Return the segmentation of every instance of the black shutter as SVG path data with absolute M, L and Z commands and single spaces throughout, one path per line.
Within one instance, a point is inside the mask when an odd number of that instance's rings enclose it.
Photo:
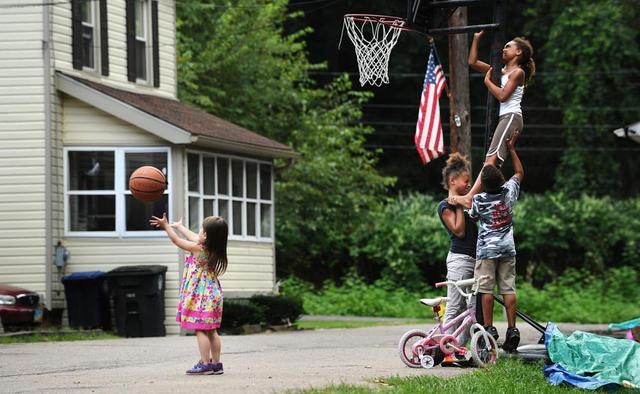
M 82 41 L 82 22 L 81 9 L 80 2 L 84 0 L 72 0 L 71 6 L 72 14 L 72 61 L 74 69 L 82 70 L 83 66 Z
M 101 73 L 104 77 L 109 75 L 109 59 L 108 36 L 108 31 L 107 8 L 107 0 L 100 0 L 99 8 L 100 7 L 99 13 L 100 15 L 99 21 L 100 25 L 100 37 L 101 69 Z
M 160 87 L 160 75 L 159 52 L 158 13 L 158 1 L 152 1 L 151 6 L 152 6 L 152 10 L 151 14 L 152 18 L 152 51 L 153 73 L 153 81 L 154 87 Z
M 126 35 L 127 43 L 126 41 L 127 49 L 127 76 L 129 81 L 134 82 L 136 81 L 136 62 L 135 39 L 135 9 L 134 0 L 126 0 Z

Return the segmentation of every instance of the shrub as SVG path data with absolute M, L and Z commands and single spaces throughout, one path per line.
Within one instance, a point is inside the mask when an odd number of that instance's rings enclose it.
M 227 329 L 236 328 L 246 324 L 257 324 L 264 321 L 264 315 L 262 310 L 256 305 L 250 303 L 230 300 L 224 300 L 223 315 L 221 329 Z
M 254 305 L 263 311 L 263 315 L 266 323 L 273 325 L 283 324 L 285 322 L 295 322 L 303 312 L 302 300 L 298 298 L 284 296 L 262 295 L 255 295 L 250 298 L 250 303 Z
M 356 246 L 352 248 L 352 255 L 361 261 L 359 265 L 368 270 L 380 271 L 383 277 L 401 286 L 415 290 L 422 288 L 427 283 L 431 283 L 441 279 L 445 271 L 445 261 L 449 246 L 449 239 L 436 212 L 439 201 L 428 195 L 412 194 L 406 196 L 401 195 L 382 210 L 376 213 L 368 226 L 361 227 L 354 235 Z
M 586 269 L 592 274 L 601 274 L 609 267 L 630 266 L 640 270 L 640 219 L 640 199 L 616 200 L 607 197 L 597 198 L 586 196 L 571 198 L 561 193 L 549 193 L 543 195 L 523 196 L 516 206 L 514 213 L 514 234 L 518 256 L 517 261 L 518 275 L 540 286 L 561 275 L 567 268 Z M 370 282 L 382 277 L 405 288 L 416 290 L 442 279 L 446 271 L 445 261 L 449 246 L 449 239 L 436 212 L 439 200 L 427 195 L 411 194 L 407 196 L 400 196 L 374 215 L 374 220 L 365 226 L 361 226 L 353 235 L 355 245 L 351 249 L 351 255 L 358 261 L 359 273 Z
M 519 309 L 539 321 L 590 323 L 606 323 L 624 321 L 640 316 L 640 275 L 635 269 L 628 267 L 609 269 L 601 276 L 594 276 L 585 270 L 568 269 L 564 274 L 540 289 L 534 287 L 524 280 L 518 280 L 517 287 L 518 297 L 517 301 Z M 431 310 L 417 302 L 420 298 L 445 295 L 444 290 L 428 289 L 420 291 L 410 291 L 400 287 L 395 287 L 382 280 L 368 285 L 361 279 L 350 277 L 340 286 L 327 282 L 322 290 L 304 292 L 302 296 L 305 313 L 312 315 L 342 315 L 431 318 Z M 288 292 L 290 283 L 294 289 L 306 288 L 298 280 L 290 278 L 283 283 L 283 292 Z M 502 316 L 499 305 L 496 303 L 497 318 Z

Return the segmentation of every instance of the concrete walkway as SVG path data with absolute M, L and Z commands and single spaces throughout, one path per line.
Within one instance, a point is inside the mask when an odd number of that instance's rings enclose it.
M 220 376 L 185 376 L 184 371 L 198 360 L 195 337 L 169 337 L 0 345 L 0 392 L 23 393 L 57 392 L 61 393 L 76 392 L 115 393 L 132 392 L 176 393 L 180 392 L 255 393 L 282 392 L 286 390 L 325 386 L 334 383 L 371 384 L 376 377 L 425 375 L 452 376 L 474 370 L 437 367 L 431 370 L 411 369 L 404 366 L 397 355 L 397 343 L 402 334 L 415 326 L 384 326 L 379 327 L 272 333 L 241 336 L 222 336 L 225 374 Z M 535 343 L 541 335 L 522 324 L 523 343 Z M 563 331 L 570 332 L 579 327 L 571 325 L 559 325 Z M 603 329 L 605 325 L 579 326 L 580 329 Z M 498 324 L 500 334 L 504 336 L 505 326 Z

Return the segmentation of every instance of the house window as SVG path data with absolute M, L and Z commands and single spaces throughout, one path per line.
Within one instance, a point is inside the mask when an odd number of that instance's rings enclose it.
M 147 81 L 149 60 L 148 59 L 150 51 L 149 48 L 149 20 L 148 1 L 144 0 L 135 0 L 135 47 L 136 69 L 136 78 L 142 81 Z
M 188 175 L 187 179 L 188 199 L 187 206 L 188 210 L 189 226 L 195 232 L 199 231 L 203 218 L 212 215 L 224 217 L 229 225 L 229 235 L 231 239 L 253 240 L 260 241 L 272 241 L 274 216 L 273 201 L 273 180 L 272 167 L 271 163 L 229 156 L 216 155 L 194 152 L 189 152 L 187 156 L 187 165 Z
M 97 41 L 97 23 L 98 19 L 96 11 L 96 3 L 93 1 L 81 1 L 79 4 L 80 7 L 82 30 L 81 34 L 82 38 L 82 67 L 95 71 L 97 62 L 96 63 Z
M 65 148 L 65 231 L 66 235 L 91 236 L 148 236 L 163 235 L 162 231 L 149 227 L 148 220 L 152 215 L 161 216 L 165 211 L 170 218 L 171 194 L 168 189 L 160 200 L 152 203 L 143 203 L 133 198 L 128 187 L 128 179 L 133 171 L 142 165 L 151 165 L 163 171 L 168 178 L 170 173 L 169 148 Z
M 158 23 L 159 9 L 159 2 L 156 0 L 126 0 L 127 63 L 127 77 L 130 82 L 134 82 L 146 84 L 151 84 L 155 87 L 160 87 L 159 42 L 159 27 Z
M 71 0 L 72 22 L 72 64 L 74 69 L 95 72 L 99 71 L 101 75 L 108 76 L 109 72 L 108 25 L 107 16 L 107 0 Z

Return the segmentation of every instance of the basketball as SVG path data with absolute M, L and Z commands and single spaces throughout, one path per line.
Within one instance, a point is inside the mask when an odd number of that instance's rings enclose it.
M 129 178 L 129 189 L 131 190 L 133 197 L 143 202 L 153 202 L 161 199 L 167 186 L 167 182 L 165 176 L 162 171 L 152 166 L 142 166 L 134 171 Z

